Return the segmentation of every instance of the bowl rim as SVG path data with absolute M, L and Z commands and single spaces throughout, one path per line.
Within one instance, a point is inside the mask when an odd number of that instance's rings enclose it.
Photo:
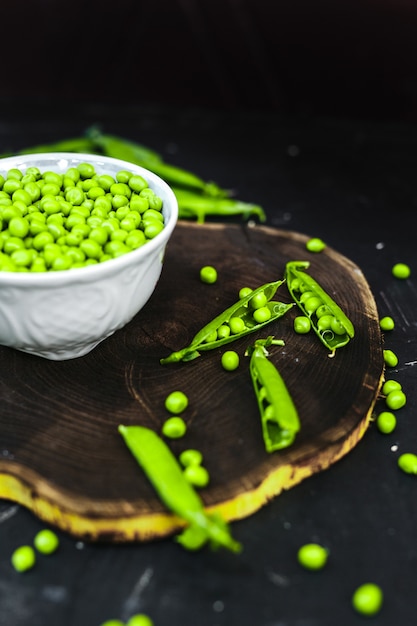
M 24 161 L 45 158 L 52 160 L 72 160 L 82 162 L 90 162 L 97 165 L 101 162 L 105 167 L 106 163 L 137 173 L 143 176 L 151 186 L 153 184 L 162 188 L 170 206 L 170 211 L 163 229 L 160 233 L 140 247 L 113 259 L 109 259 L 102 263 L 82 267 L 56 271 L 36 272 L 16 272 L 0 271 L 0 285 L 31 286 L 41 285 L 46 286 L 52 286 L 61 285 L 67 282 L 90 281 L 97 277 L 107 274 L 115 273 L 122 268 L 147 257 L 167 243 L 178 221 L 178 203 L 172 188 L 160 176 L 141 166 L 116 158 L 88 153 L 58 152 L 44 152 L 40 153 L 31 153 L 0 158 L 0 172 L 11 167 L 18 167 L 20 162 L 22 167 L 31 167 Z

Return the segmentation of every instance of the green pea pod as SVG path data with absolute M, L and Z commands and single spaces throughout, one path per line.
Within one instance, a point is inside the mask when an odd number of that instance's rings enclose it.
M 184 219 L 195 218 L 198 223 L 203 223 L 207 216 L 221 215 L 222 216 L 233 216 L 240 215 L 246 220 L 253 216 L 257 217 L 262 223 L 267 219 L 264 210 L 258 205 L 253 204 L 226 197 L 210 197 L 207 195 L 196 194 L 187 190 L 172 187 L 178 201 L 179 213 L 179 218 Z
M 304 314 L 310 318 L 313 329 L 324 345 L 334 353 L 336 349 L 346 345 L 353 338 L 355 333 L 353 324 L 336 303 L 317 282 L 317 281 L 304 271 L 310 265 L 308 261 L 292 261 L 287 263 L 285 274 L 288 288 L 293 298 Z M 310 298 L 311 306 L 309 306 L 309 299 Z
M 193 487 L 184 476 L 182 468 L 166 443 L 152 430 L 142 426 L 128 426 L 120 425 L 118 429 L 129 449 L 147 476 L 165 505 L 175 514 L 188 523 L 187 529 L 176 538 L 184 547 L 194 550 L 200 548 L 209 540 L 213 547 L 224 547 L 234 552 L 241 551 L 241 545 L 233 539 L 226 523 L 219 515 L 208 514 L 205 510 L 201 499 Z
M 225 193 L 218 186 L 213 183 L 208 183 L 193 173 L 165 162 L 159 154 L 136 142 L 129 141 L 113 135 L 103 134 L 97 127 L 93 127 L 86 132 L 96 147 L 107 156 L 125 160 L 146 168 L 162 178 L 168 183 L 205 192 L 211 195 L 217 195 Z
M 248 295 L 235 303 L 224 311 L 201 329 L 195 336 L 188 346 L 178 351 L 173 352 L 167 357 L 160 360 L 161 364 L 175 363 L 182 361 L 190 361 L 200 356 L 200 352 L 215 349 L 238 339 L 260 329 L 283 316 L 288 310 L 294 306 L 294 303 L 287 304 L 272 300 L 277 290 L 284 280 L 279 280 L 261 286 L 254 290 Z M 272 316 L 266 321 L 257 324 L 253 317 L 253 312 L 250 306 L 251 299 L 260 293 L 264 293 L 267 299 L 267 306 Z M 240 318 L 244 324 L 244 328 L 240 332 L 224 337 L 219 337 L 218 332 L 220 327 L 227 326 L 232 318 Z
M 23 149 L 17 152 L 17 154 L 25 155 L 28 154 L 35 154 L 53 152 L 67 152 L 90 153 L 94 152 L 94 146 L 91 140 L 86 137 L 78 137 L 62 140 L 62 141 L 38 145 Z M 11 155 L 8 154 L 3 154 L 2 157 Z
M 300 428 L 300 423 L 297 410 L 290 394 L 282 377 L 275 366 L 268 358 L 267 345 L 282 345 L 284 342 L 271 338 L 256 341 L 254 345 L 249 348 L 247 352 L 250 356 L 250 372 L 262 421 L 262 430 L 266 451 L 270 452 L 289 447 L 293 442 Z
M 146 162 L 147 164 L 158 163 L 162 161 L 161 156 L 156 152 L 141 144 L 124 139 L 114 135 L 102 133 L 96 125 L 86 130 L 86 134 L 94 146 L 95 150 L 113 158 L 116 158 L 140 165 Z M 149 165 L 148 169 L 152 169 Z

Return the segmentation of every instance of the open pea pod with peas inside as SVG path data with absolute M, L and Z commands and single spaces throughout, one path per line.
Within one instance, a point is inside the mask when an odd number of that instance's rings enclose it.
M 293 307 L 294 303 L 286 304 L 282 302 L 272 300 L 277 290 L 284 280 L 267 283 L 255 289 L 228 308 L 201 329 L 195 336 L 188 346 L 178 351 L 173 352 L 167 357 L 160 359 L 161 364 L 165 364 L 192 360 L 200 356 L 200 352 L 215 349 L 260 329 L 283 316 L 287 311 Z
M 284 345 L 283 340 L 276 340 L 271 336 L 266 339 L 260 339 L 247 349 L 246 354 L 250 356 L 250 373 L 256 396 L 261 418 L 263 437 L 266 451 L 271 452 L 289 447 L 293 443 L 300 428 L 300 422 L 297 409 L 285 383 L 277 368 L 269 359 L 268 347 L 272 345 Z
M 286 264 L 285 275 L 288 289 L 293 299 L 304 314 L 310 318 L 313 329 L 324 345 L 334 354 L 335 350 L 345 345 L 353 338 L 355 333 L 353 324 L 342 310 L 320 285 L 317 281 L 303 270 L 308 268 L 310 264 L 308 261 L 291 261 Z

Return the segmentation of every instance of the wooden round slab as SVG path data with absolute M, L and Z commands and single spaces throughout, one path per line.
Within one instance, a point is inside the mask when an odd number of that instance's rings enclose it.
M 183 416 L 189 428 L 184 438 L 169 443 L 176 454 L 188 447 L 201 449 L 212 482 L 200 492 L 206 507 L 220 511 L 229 522 L 253 514 L 270 499 L 309 476 L 330 466 L 353 448 L 365 432 L 380 389 L 384 367 L 381 336 L 375 302 L 364 275 L 355 264 L 328 247 L 320 254 L 307 252 L 305 235 L 258 226 L 179 223 L 169 244 L 161 278 L 148 304 L 131 322 L 84 357 L 68 361 L 50 361 L 0 346 L 0 496 L 23 504 L 42 519 L 83 539 L 116 541 L 147 540 L 177 532 L 183 524 L 164 507 L 117 431 L 118 424 L 142 424 L 159 431 L 168 415 L 163 402 L 169 392 L 180 388 L 189 396 L 189 407 Z M 255 287 L 282 278 L 288 260 L 309 260 L 309 272 L 326 289 L 353 322 L 356 333 L 354 339 L 331 358 L 314 333 L 299 336 L 292 330 L 296 307 L 261 333 L 250 335 L 228 345 L 241 355 L 241 365 L 235 372 L 225 372 L 220 365 L 221 350 L 206 352 L 192 362 L 161 366 L 159 359 L 187 345 L 198 330 L 235 301 L 241 286 Z M 244 351 L 256 338 L 270 335 L 285 340 L 285 346 L 270 349 L 270 358 L 282 374 L 298 409 L 302 427 L 292 447 L 268 455 L 263 444 L 260 419 Z M 199 281 L 199 269 L 209 263 L 218 269 L 218 282 L 210 286 Z M 285 283 L 279 289 L 274 299 L 291 302 Z

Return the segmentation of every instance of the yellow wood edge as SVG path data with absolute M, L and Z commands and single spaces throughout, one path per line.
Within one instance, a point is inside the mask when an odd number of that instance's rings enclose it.
M 40 519 L 61 529 L 81 539 L 89 541 L 110 541 L 114 542 L 147 541 L 172 535 L 184 527 L 184 521 L 170 513 L 154 513 L 136 516 L 108 517 L 84 516 L 59 507 L 41 495 L 35 494 L 27 484 L 10 474 L 0 472 L 0 497 L 16 502 L 29 509 Z M 283 491 L 289 489 L 316 472 L 326 469 L 347 454 L 363 436 L 369 425 L 373 408 L 373 405 L 359 426 L 339 448 L 335 444 L 334 454 L 326 456 L 326 461 L 317 466 L 309 464 L 297 466 L 285 465 L 270 473 L 257 488 L 240 494 L 234 498 L 209 507 L 207 511 L 220 513 L 227 522 L 234 521 L 250 516 Z

